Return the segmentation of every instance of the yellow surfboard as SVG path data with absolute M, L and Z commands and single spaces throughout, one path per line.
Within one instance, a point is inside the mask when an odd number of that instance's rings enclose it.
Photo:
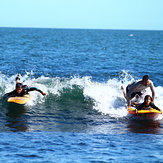
M 158 110 L 152 108 L 148 109 L 137 110 L 137 111 L 136 113 L 136 108 L 134 107 L 128 107 L 127 111 L 128 111 L 129 114 L 140 118 L 143 119 L 156 119 L 161 113 L 162 115 L 162 112 Z
M 28 103 L 31 98 L 31 96 L 29 95 L 25 95 L 21 97 L 17 96 L 13 97 L 9 97 L 7 100 L 7 102 L 12 103 L 20 104 L 23 105 L 27 103 L 27 101 Z
M 134 107 L 129 107 L 128 110 L 129 113 L 133 114 L 142 114 L 153 113 L 157 113 L 162 114 L 162 112 L 152 108 L 151 109 L 147 109 L 137 110 L 137 113 L 136 112 L 136 108 Z

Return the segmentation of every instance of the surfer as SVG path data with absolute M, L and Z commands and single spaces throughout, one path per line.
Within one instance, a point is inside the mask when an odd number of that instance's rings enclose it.
M 46 95 L 46 93 L 42 92 L 42 91 L 35 87 L 30 87 L 27 85 L 22 85 L 22 88 L 26 90 L 35 91 L 35 90 L 39 92 L 43 95 Z M 16 84 L 19 83 L 21 83 L 20 79 L 21 81 L 20 77 L 21 79 L 21 74 L 18 74 L 15 80 L 16 80 Z
M 152 101 L 153 101 L 152 97 L 150 95 L 146 95 L 144 99 L 144 102 L 136 107 L 136 113 L 138 109 L 139 110 L 142 110 L 144 108 L 151 108 L 155 109 L 159 111 L 161 111 L 161 109 L 156 106 L 155 105 Z
M 131 99 L 135 98 L 133 97 L 138 97 L 143 95 L 143 93 L 144 95 L 146 91 L 144 90 L 147 89 L 149 87 L 150 87 L 152 94 L 152 100 L 154 101 L 155 96 L 155 92 L 153 83 L 150 79 L 148 75 L 144 75 L 146 76 L 143 76 L 142 80 L 138 81 L 139 82 L 134 82 L 130 84 L 126 87 L 126 93 L 125 91 L 122 85 L 121 88 L 123 91 L 124 97 L 126 98 L 128 106 L 131 106 Z
M 27 92 L 33 91 L 37 91 L 41 93 L 43 95 L 44 95 L 48 94 L 35 87 L 33 87 L 23 88 L 23 84 L 21 83 L 16 83 L 16 89 L 10 92 L 5 94 L 3 97 L 4 98 L 13 96 L 11 97 L 16 96 L 17 96 L 21 97 L 27 94 L 29 93 Z

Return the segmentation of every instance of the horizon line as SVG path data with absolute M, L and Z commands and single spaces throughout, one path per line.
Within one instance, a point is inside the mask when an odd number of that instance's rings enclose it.
M 24 28 L 28 29 L 26 28 L 33 29 L 69 29 L 84 30 L 125 30 L 140 31 L 163 31 L 163 29 L 123 29 L 117 28 L 113 29 L 109 28 L 111 29 L 105 28 L 68 28 L 64 27 L 66 28 L 56 27 L 18 27 L 10 26 L 12 27 L 4 26 L 0 26 L 0 28 Z

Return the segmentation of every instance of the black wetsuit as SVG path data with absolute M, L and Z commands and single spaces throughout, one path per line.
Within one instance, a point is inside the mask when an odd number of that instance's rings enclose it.
M 21 93 L 19 93 L 15 90 L 11 91 L 13 92 L 6 93 L 3 97 L 4 98 L 9 97 L 20 96 L 18 97 L 23 96 L 25 95 L 29 93 L 27 92 L 33 91 L 37 91 L 41 93 L 43 92 L 39 89 L 35 87 L 28 87 L 24 88 L 23 86 L 23 89 Z
M 154 103 L 150 102 L 151 103 L 147 106 L 146 107 L 145 102 L 144 102 L 135 108 L 137 108 L 137 110 L 143 110 L 141 109 L 150 107 L 154 109 L 158 110 L 160 109 L 156 106 L 155 105 Z

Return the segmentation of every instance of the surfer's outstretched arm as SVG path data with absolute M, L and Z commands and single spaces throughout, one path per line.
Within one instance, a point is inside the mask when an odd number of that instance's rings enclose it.
M 43 96 L 48 94 L 35 87 L 31 87 L 27 89 L 28 92 L 32 91 L 36 91 L 40 92 Z
M 5 96 L 4 94 L 2 98 L 4 99 L 7 98 L 11 96 L 13 96 L 13 97 L 17 95 L 17 94 L 16 90 L 14 90 L 10 92 L 5 94 Z

